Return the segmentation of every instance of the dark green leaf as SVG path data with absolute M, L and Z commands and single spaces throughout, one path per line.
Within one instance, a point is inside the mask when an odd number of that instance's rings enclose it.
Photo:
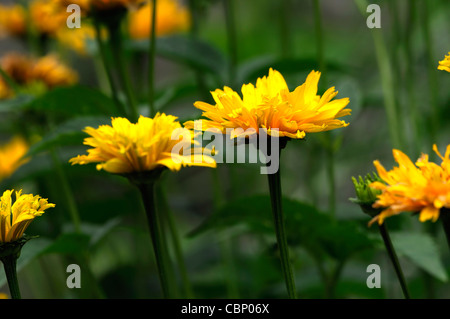
M 50 246 L 45 249 L 44 253 L 54 253 L 71 255 L 75 255 L 80 253 L 84 251 L 88 248 L 90 240 L 90 236 L 86 234 L 82 233 L 65 233 L 58 237 Z

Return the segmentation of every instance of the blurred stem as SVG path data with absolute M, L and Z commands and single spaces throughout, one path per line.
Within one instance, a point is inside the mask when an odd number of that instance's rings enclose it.
M 450 248 L 450 209 L 442 208 L 441 209 L 440 214 L 440 218 L 442 221 L 442 223 L 449 248 Z
M 386 223 L 382 223 L 384 224 L 378 225 L 379 227 L 380 233 L 383 240 L 390 259 L 394 267 L 395 271 L 403 292 L 405 299 L 410 299 L 410 298 L 406 283 L 400 264 L 396 253 L 390 238 L 386 225 Z
M 148 98 L 150 117 L 152 117 L 156 114 L 154 102 L 154 80 L 155 66 L 156 32 L 157 6 L 157 0 L 152 0 L 153 5 L 152 10 L 151 25 L 149 46 L 148 65 L 148 77 L 149 75 L 148 82 Z
M 18 255 L 16 254 L 11 254 L 1 258 L 2 263 L 3 263 L 6 276 L 12 300 L 13 299 L 21 299 L 21 295 L 17 276 L 17 268 L 16 270 Z
M 296 291 L 295 282 L 289 256 L 289 248 L 287 242 L 284 217 L 282 209 L 282 197 L 280 173 L 280 166 L 278 171 L 272 174 L 268 174 L 268 178 L 271 202 L 273 216 L 278 247 L 280 254 L 283 275 L 285 280 L 286 286 L 288 292 L 289 298 L 296 299 Z M 272 151 L 279 151 L 281 156 L 281 148 L 277 150 Z
M 164 298 L 171 298 L 171 292 L 169 286 L 169 267 L 168 256 L 165 252 L 163 241 L 164 240 L 158 215 L 156 211 L 155 200 L 155 182 L 150 182 L 148 183 L 137 183 L 136 185 L 140 192 L 145 209 L 151 238 L 156 261 L 161 286 Z
M 185 297 L 190 299 L 194 297 L 188 275 L 186 265 L 184 261 L 179 235 L 174 218 L 173 213 L 168 204 L 166 195 L 162 188 L 157 186 L 156 191 L 160 209 L 161 207 L 161 212 L 159 215 L 165 216 L 168 224 L 171 237 L 173 244 L 175 255 L 180 273 L 184 291 L 185 293 Z
M 339 260 L 336 265 L 332 272 L 327 281 L 326 289 L 327 297 L 328 299 L 332 299 L 335 298 L 336 288 L 340 276 L 342 272 L 342 270 L 345 264 L 345 260 Z
M 133 121 L 137 121 L 138 117 L 139 116 L 130 78 L 127 70 L 123 47 L 122 39 L 122 35 L 120 31 L 120 20 L 115 23 L 107 24 L 110 38 L 110 45 L 116 60 L 118 73 L 127 99 L 129 110 L 129 114 L 132 120 Z
M 317 60 L 321 74 L 321 90 L 322 92 L 327 85 L 327 73 L 324 52 L 324 42 L 322 20 L 320 6 L 320 0 L 313 0 L 316 41 Z M 335 171 L 333 139 L 332 133 L 328 131 L 324 132 L 327 158 L 326 161 L 326 169 L 328 181 L 329 193 L 329 209 L 330 214 L 335 215 L 336 207 Z
M 290 0 L 279 0 L 278 3 L 280 33 L 281 47 L 282 51 L 281 53 L 283 58 L 287 58 L 291 56 L 292 52 L 292 45 L 290 27 L 289 23 L 290 21 L 289 17 L 290 15 L 290 4 L 291 6 Z
M 236 77 L 237 57 L 237 42 L 234 5 L 233 0 L 223 0 L 224 5 L 225 15 L 227 34 L 228 45 L 229 57 L 229 80 L 230 86 L 234 88 L 236 83 L 235 82 Z
M 401 131 L 399 125 L 398 126 L 399 121 L 397 112 L 393 79 L 392 69 L 388 53 L 381 29 L 374 28 L 370 31 L 373 37 L 373 38 L 378 66 L 381 78 L 383 92 L 384 104 L 386 110 L 390 136 L 393 148 L 404 149 L 401 136 Z M 365 16 L 368 3 L 366 0 L 354 0 L 362 15 Z
M 117 92 L 117 88 L 114 81 L 113 77 L 112 70 L 107 54 L 107 49 L 101 38 L 101 31 L 99 23 L 94 21 L 96 40 L 98 48 L 100 53 L 104 68 L 108 81 L 112 97 L 118 109 L 122 116 L 126 116 L 126 111 L 123 105 L 118 98 Z
M 19 92 L 20 88 L 18 84 L 4 71 L 2 67 L 0 67 L 0 76 L 3 77 L 4 80 L 9 87 L 13 90 L 14 94 L 16 94 Z
M 236 267 L 234 261 L 233 251 L 231 241 L 232 243 L 232 238 L 227 238 L 220 241 L 220 249 L 225 269 L 225 276 L 226 280 L 227 294 L 229 299 L 239 299 L 239 291 L 237 273 Z
M 77 206 L 71 189 L 69 184 L 68 179 L 65 173 L 60 160 L 55 149 L 50 149 L 50 155 L 52 159 L 56 174 L 59 181 L 60 187 L 66 202 L 67 206 L 75 231 L 75 232 L 80 233 L 82 228 L 80 227 L 81 223 L 79 214 Z
M 429 9 L 429 0 L 422 0 L 422 9 L 421 7 L 422 15 L 422 28 L 425 44 L 425 49 L 427 61 L 428 71 L 428 85 L 430 98 L 431 116 L 430 136 L 432 143 L 436 143 L 436 133 L 438 130 L 439 123 L 438 114 L 438 85 L 436 67 L 436 62 L 433 56 L 433 45 L 432 36 L 430 28 Z

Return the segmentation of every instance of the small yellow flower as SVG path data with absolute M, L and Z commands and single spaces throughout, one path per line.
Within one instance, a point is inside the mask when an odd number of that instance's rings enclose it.
M 436 145 L 433 145 L 433 149 L 442 160 L 441 166 L 428 161 L 428 155 L 424 154 L 417 160 L 415 164 L 401 151 L 394 149 L 393 154 L 394 158 L 399 165 L 390 171 L 386 171 L 384 167 L 378 161 L 374 161 L 374 164 L 380 177 L 385 183 L 377 182 L 373 183 L 369 186 L 382 191 L 373 207 L 376 208 L 383 208 L 384 210 L 370 222 L 370 224 L 376 221 L 381 225 L 385 218 L 390 216 L 399 214 L 403 212 L 420 212 L 419 220 L 422 222 L 429 220 L 436 221 L 439 217 L 441 207 L 450 208 L 450 145 L 448 145 L 444 157 L 439 152 Z
M 177 0 L 158 0 L 157 4 L 156 31 L 156 36 L 161 36 L 187 30 L 190 25 L 190 15 L 188 10 L 183 6 L 181 6 Z M 136 39 L 148 39 L 150 34 L 153 3 L 147 1 L 146 4 L 138 9 L 130 12 L 129 19 L 129 33 L 131 38 Z
M 218 129 L 225 134 L 227 128 L 240 128 L 244 130 L 251 129 L 258 133 L 260 129 L 266 130 L 269 135 L 299 139 L 305 138 L 305 133 L 326 131 L 346 126 L 349 124 L 337 118 L 351 114 L 351 110 L 345 108 L 349 102 L 348 97 L 331 101 L 338 93 L 332 86 L 321 96 L 317 95 L 318 83 L 320 76 L 320 72 L 312 71 L 308 76 L 305 83 L 297 87 L 294 91 L 290 92 L 282 75 L 271 68 L 267 77 L 257 79 L 256 86 L 250 83 L 242 86 L 243 99 L 229 87 L 224 87 L 224 90 L 217 89 L 211 93 L 216 103 L 214 106 L 204 102 L 196 102 L 194 106 L 204 111 L 202 115 L 210 120 L 202 120 L 202 130 L 213 128 Z M 194 121 L 185 122 L 185 127 L 194 128 Z
M 439 61 L 439 64 L 438 69 L 440 70 L 444 70 L 448 72 L 450 72 L 450 52 L 448 52 L 448 53 L 442 61 Z
M 32 194 L 22 194 L 22 190 L 15 192 L 15 200 L 12 204 L 12 194 L 15 190 L 6 190 L 0 200 L 0 242 L 3 243 L 16 241 L 22 237 L 24 232 L 34 218 L 43 214 L 46 209 L 53 207 L 55 207 L 55 204 L 48 203 L 47 199 L 42 198 L 38 195 L 33 196 Z
M 111 126 L 103 125 L 98 128 L 86 127 L 85 132 L 91 136 L 84 140 L 84 144 L 94 148 L 88 149 L 88 155 L 79 155 L 69 161 L 73 164 L 80 164 L 97 163 L 97 170 L 103 169 L 111 173 L 124 174 L 128 173 L 149 171 L 160 168 L 166 167 L 173 171 L 178 171 L 183 166 L 197 166 L 216 167 L 216 163 L 212 158 L 202 155 L 202 148 L 195 146 L 195 137 L 193 132 L 181 126 L 174 116 L 158 113 L 153 119 L 141 116 L 136 124 L 130 122 L 125 118 L 113 118 Z M 185 148 L 192 148 L 192 153 L 187 155 L 174 152 L 175 145 Z M 185 140 L 187 135 L 189 139 Z
M 68 14 L 56 1 L 52 0 L 33 0 L 30 4 L 30 18 L 32 24 L 40 34 L 44 34 L 53 36 L 59 29 L 67 27 L 66 22 Z
M 85 23 L 81 28 L 68 29 L 70 28 L 61 28 L 56 34 L 56 38 L 58 42 L 82 55 L 87 55 L 87 41 L 95 39 L 95 31 L 93 27 Z
M 0 181 L 12 175 L 20 166 L 24 164 L 28 160 L 23 158 L 27 152 L 29 148 L 28 144 L 23 138 L 19 137 L 14 137 L 7 143 L 3 145 L 0 145 Z
M 30 58 L 20 53 L 12 52 L 3 56 L 0 61 L 0 64 L 2 68 L 9 76 L 14 82 L 20 85 L 24 85 L 28 83 L 32 80 L 32 74 L 33 62 Z
M 0 32 L 3 33 L 14 36 L 21 36 L 25 35 L 26 31 L 26 13 L 24 8 L 20 5 L 14 5 L 8 6 L 0 5 Z
M 62 63 L 55 55 L 48 55 L 43 57 L 36 61 L 33 67 L 32 72 L 32 76 L 33 80 L 37 81 L 41 81 L 46 84 L 47 87 L 52 88 L 56 86 L 64 86 L 73 84 L 78 81 L 78 76 L 76 72 L 67 66 Z

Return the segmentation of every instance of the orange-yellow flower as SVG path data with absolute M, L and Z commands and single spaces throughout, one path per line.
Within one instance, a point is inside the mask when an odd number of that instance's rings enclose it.
M 0 77 L 0 100 L 2 100 L 10 98 L 12 95 L 13 97 L 13 93 L 12 91 L 3 79 L 3 78 Z
M 20 166 L 24 164 L 28 160 L 23 158 L 27 152 L 29 148 L 28 144 L 23 138 L 19 137 L 14 137 L 7 143 L 0 146 L 0 181 L 12 175 Z
M 251 83 L 242 85 L 242 98 L 229 87 L 224 87 L 224 90 L 217 89 L 211 93 L 216 103 L 214 106 L 204 102 L 196 102 L 194 106 L 204 111 L 202 115 L 210 120 L 202 120 L 202 130 L 213 128 L 218 129 L 225 134 L 227 128 L 240 128 L 244 130 L 251 129 L 258 133 L 260 129 L 266 130 L 269 135 L 299 139 L 304 138 L 306 133 L 326 131 L 346 126 L 349 124 L 337 118 L 351 114 L 351 110 L 345 108 L 349 102 L 348 97 L 331 101 L 338 93 L 334 87 L 329 88 L 322 96 L 317 95 L 318 84 L 321 72 L 312 71 L 308 76 L 305 83 L 297 87 L 294 91 L 290 92 L 282 74 L 270 68 L 268 77 L 258 78 L 255 86 Z M 195 123 L 191 121 L 185 123 L 186 127 L 193 128 Z
M 55 55 L 48 55 L 43 57 L 36 61 L 34 65 L 32 70 L 32 74 L 33 80 L 40 81 L 46 84 L 47 87 L 52 88 L 56 86 L 64 86 L 73 84 L 77 82 L 78 76 L 76 72 L 67 66 L 62 63 Z
M 26 13 L 24 8 L 20 5 L 14 5 L 8 6 L 0 5 L 0 32 L 3 33 L 14 36 L 23 36 L 26 32 Z
M 46 209 L 53 207 L 55 207 L 55 204 L 49 203 L 47 199 L 42 198 L 38 195 L 33 196 L 32 194 L 22 194 L 22 190 L 15 192 L 15 202 L 12 201 L 12 194 L 15 190 L 6 190 L 0 199 L 0 242 L 3 243 L 16 241 L 22 237 L 25 231 L 34 218 L 43 214 Z
M 128 173 L 149 171 L 160 168 L 166 167 L 173 171 L 178 171 L 183 166 L 197 166 L 216 167 L 216 163 L 211 157 L 203 156 L 201 147 L 197 147 L 193 131 L 183 128 L 173 115 L 157 114 L 153 119 L 141 116 L 136 124 L 130 122 L 125 118 L 112 118 L 112 125 L 103 125 L 98 128 L 86 127 L 85 132 L 91 136 L 84 140 L 84 144 L 94 148 L 88 149 L 88 155 L 79 155 L 69 161 L 73 164 L 80 164 L 97 163 L 97 170 L 103 169 L 111 173 L 124 174 Z M 179 152 L 174 152 L 175 146 L 184 148 L 191 148 L 192 153 L 187 155 Z
M 14 82 L 20 85 L 24 85 L 31 81 L 32 77 L 33 62 L 30 58 L 25 55 L 16 52 L 12 52 L 5 55 L 1 58 L 0 63 L 2 68 Z
M 68 14 L 56 1 L 52 0 L 33 0 L 30 4 L 30 14 L 31 22 L 38 32 L 42 34 L 53 35 L 57 32 L 60 28 L 67 27 L 66 22 Z
M 80 28 L 68 29 L 70 28 L 62 28 L 56 33 L 56 37 L 57 41 L 66 47 L 70 48 L 82 55 L 87 55 L 87 42 L 95 40 L 95 31 L 93 27 L 84 22 L 83 26 Z
M 373 207 L 376 208 L 383 208 L 384 210 L 370 222 L 372 223 L 376 221 L 381 225 L 385 218 L 403 212 L 407 212 L 420 213 L 419 220 L 422 222 L 429 220 L 436 221 L 439 217 L 441 207 L 450 208 L 450 145 L 448 145 L 444 157 L 439 152 L 436 145 L 433 145 L 433 149 L 443 161 L 440 166 L 428 160 L 428 155 L 424 154 L 419 158 L 415 164 L 410 160 L 408 156 L 398 150 L 394 149 L 393 152 L 394 157 L 399 166 L 394 168 L 390 171 L 386 171 L 384 167 L 377 161 L 373 161 L 380 177 L 386 184 L 379 182 L 373 183 L 369 186 L 382 191 Z
M 448 53 L 442 61 L 439 61 L 439 64 L 438 69 L 440 70 L 444 70 L 448 72 L 450 72 L 450 52 L 448 52 Z
M 156 21 L 156 35 L 161 36 L 187 30 L 190 24 L 190 16 L 189 11 L 176 0 L 157 0 Z M 130 12 L 129 19 L 129 33 L 131 38 L 136 39 L 148 39 L 150 34 L 153 4 L 147 1 L 145 5 L 140 7 L 136 10 Z

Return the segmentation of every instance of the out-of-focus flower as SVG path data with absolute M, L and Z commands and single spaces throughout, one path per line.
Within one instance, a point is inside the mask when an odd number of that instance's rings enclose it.
M 0 181 L 10 176 L 22 165 L 28 160 L 23 158 L 27 152 L 29 148 L 28 144 L 23 138 L 19 137 L 14 137 L 7 143 L 0 146 Z
M 440 70 L 444 70 L 448 72 L 450 72 L 450 52 L 448 52 L 448 53 L 442 61 L 439 61 L 439 64 L 438 69 Z
M 440 209 L 445 208 L 450 208 L 450 145 L 448 145 L 444 157 L 439 152 L 436 145 L 433 145 L 433 149 L 442 160 L 441 166 L 428 161 L 428 154 L 423 154 L 414 165 L 407 155 L 398 150 L 394 149 L 393 154 L 394 158 L 399 165 L 390 171 L 386 171 L 384 167 L 377 161 L 373 161 L 380 177 L 385 183 L 379 182 L 374 182 L 369 186 L 382 191 L 373 207 L 383 209 L 383 211 L 372 220 L 371 223 L 377 221 L 381 225 L 385 218 L 405 212 L 420 213 L 419 220 L 422 222 L 429 220 L 436 221 L 439 217 Z
M 22 194 L 22 190 L 15 192 L 15 200 L 13 204 L 12 194 L 15 190 L 6 190 L 0 200 L 0 242 L 3 243 L 13 242 L 19 239 L 23 236 L 24 232 L 35 217 L 42 215 L 47 208 L 55 207 L 55 204 L 49 203 L 47 199 L 42 198 L 38 195 L 33 196 L 32 194 Z
M 24 8 L 20 5 L 12 5 L 10 6 L 0 5 L 0 34 L 5 34 L 15 36 L 23 36 L 26 32 L 26 13 Z
M 193 131 L 183 128 L 174 116 L 158 113 L 153 119 L 141 116 L 136 124 L 130 122 L 125 118 L 113 118 L 111 126 L 103 125 L 98 128 L 86 127 L 85 132 L 91 136 L 84 140 L 84 144 L 94 148 L 88 149 L 88 155 L 79 155 L 69 161 L 73 164 L 80 164 L 97 163 L 97 170 L 103 169 L 111 173 L 121 174 L 150 171 L 161 168 L 166 167 L 173 171 L 178 171 L 183 166 L 197 166 L 216 167 L 216 162 L 211 157 L 203 156 L 203 149 L 196 146 L 195 137 Z M 174 152 L 175 145 L 184 149 L 188 148 L 193 152 L 187 155 Z M 189 139 L 185 140 L 187 135 Z
M 52 0 L 33 0 L 30 4 L 30 16 L 31 22 L 33 26 L 40 34 L 44 34 L 52 36 L 56 33 L 59 29 L 67 27 L 66 22 L 68 14 L 56 1 Z
M 210 128 L 220 129 L 224 134 L 227 128 L 242 128 L 243 130 L 252 129 L 257 133 L 261 129 L 266 130 L 269 135 L 299 139 L 305 138 L 305 133 L 326 131 L 346 126 L 349 124 L 337 118 L 351 114 L 351 110 L 345 108 L 349 102 L 348 97 L 331 101 L 338 93 L 334 87 L 329 88 L 322 96 L 317 95 L 318 83 L 320 76 L 320 72 L 312 71 L 308 76 L 305 83 L 290 92 L 282 75 L 277 71 L 270 69 L 268 77 L 258 78 L 255 86 L 251 83 L 242 85 L 242 98 L 229 87 L 224 87 L 224 90 L 217 89 L 211 93 L 216 103 L 214 106 L 204 102 L 196 102 L 194 106 L 204 111 L 202 115 L 211 120 L 203 120 L 201 129 L 206 130 Z M 194 121 L 185 122 L 185 127 L 194 128 Z M 235 137 L 240 136 L 236 133 Z
M 37 60 L 33 67 L 32 73 L 33 75 L 33 79 L 35 80 L 44 82 L 50 89 L 56 86 L 61 86 L 70 85 L 76 83 L 78 79 L 77 73 L 72 69 L 65 65 L 54 55 L 47 55 Z
M 190 15 L 188 9 L 183 6 L 176 0 L 160 0 L 157 2 L 156 33 L 157 36 L 161 36 L 187 30 L 190 25 Z M 136 10 L 130 12 L 129 19 L 129 33 L 131 38 L 136 39 L 148 39 L 150 34 L 153 3 L 147 1 L 145 5 L 140 7 Z
M 10 98 L 13 94 L 13 93 L 9 87 L 3 79 L 3 78 L 0 77 L 0 100 L 6 99 Z
M 87 55 L 87 41 L 95 39 L 95 31 L 93 27 L 85 23 L 82 28 L 73 28 L 75 29 L 64 28 L 60 29 L 56 34 L 57 41 L 66 47 L 70 48 L 82 55 Z
M 19 85 L 24 85 L 31 81 L 32 77 L 33 62 L 30 58 L 25 55 L 20 53 L 13 52 L 5 55 L 1 58 L 0 63 L 3 70 L 8 74 L 11 79 Z
M 144 2 L 146 0 L 90 0 L 91 8 L 91 9 L 100 11 L 111 10 L 120 9 L 124 9 L 130 7 L 139 5 L 139 4 Z

